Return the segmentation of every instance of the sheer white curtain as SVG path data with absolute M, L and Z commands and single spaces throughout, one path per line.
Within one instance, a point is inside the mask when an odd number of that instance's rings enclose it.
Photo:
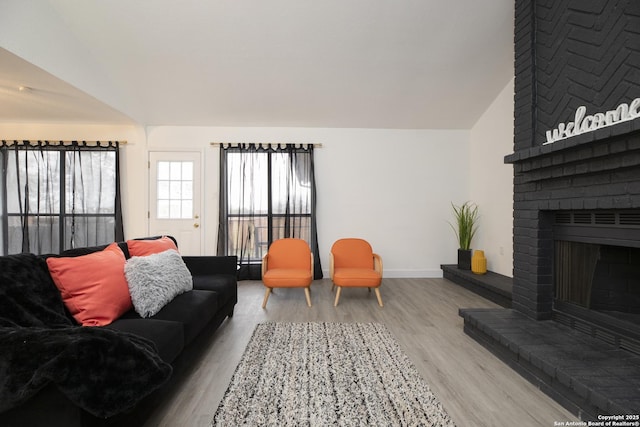
M 2 213 L 2 253 L 9 254 L 22 252 L 43 253 L 58 253 L 69 248 L 98 245 L 123 239 L 122 213 L 120 203 L 119 176 L 119 142 L 99 143 L 73 142 L 61 143 L 18 141 L 3 141 L 0 147 L 1 160 L 3 164 L 0 190 Z
M 260 263 L 270 244 L 277 239 L 291 237 L 306 240 L 314 253 L 316 278 L 322 277 L 318 251 L 315 215 L 315 183 L 313 161 L 313 146 L 242 144 L 221 146 L 221 179 L 218 254 L 237 255 L 240 264 L 239 279 L 260 279 Z

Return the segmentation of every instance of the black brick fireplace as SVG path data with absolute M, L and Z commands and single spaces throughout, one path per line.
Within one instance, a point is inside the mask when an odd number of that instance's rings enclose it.
M 595 418 L 600 414 L 640 414 L 640 2 L 633 0 L 516 0 L 515 38 L 514 152 L 504 158 L 514 169 L 513 224 L 514 255 L 512 309 L 487 310 L 461 309 L 466 331 L 551 396 L 583 419 Z
M 600 264 L 598 272 L 600 277 L 605 267 L 601 257 L 623 251 L 632 264 L 620 269 L 631 275 L 634 268 L 633 261 L 638 262 L 637 252 L 627 249 L 640 247 L 640 119 L 630 123 L 631 131 L 624 132 L 623 126 L 602 129 L 599 139 L 594 139 L 594 135 L 581 135 L 543 147 L 539 150 L 531 149 L 508 156 L 506 160 L 514 164 L 514 278 L 512 307 L 531 318 L 538 320 L 566 320 L 558 304 L 559 277 L 569 274 L 578 275 L 576 264 L 588 263 L 591 277 L 595 274 L 595 267 Z M 572 246 L 577 248 L 584 246 L 592 248 L 594 260 L 589 263 L 585 255 L 570 265 L 559 260 L 559 247 L 569 250 Z M 635 302 L 635 306 L 620 312 L 640 313 L 640 288 L 636 270 L 635 280 L 632 275 L 624 285 L 627 303 Z M 580 305 L 586 308 L 600 296 L 605 299 L 601 285 L 600 293 L 593 291 Z M 593 277 L 583 279 L 586 288 Z M 609 248 L 626 248 L 617 252 Z M 614 271 L 614 278 L 623 273 Z M 621 259 L 613 264 L 624 263 Z M 561 242 L 576 242 L 571 245 Z M 640 339 L 637 344 L 640 351 Z

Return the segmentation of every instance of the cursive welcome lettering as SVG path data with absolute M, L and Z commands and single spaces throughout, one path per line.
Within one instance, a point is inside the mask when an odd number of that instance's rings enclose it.
M 622 103 L 615 110 L 611 110 L 604 113 L 596 113 L 592 115 L 586 115 L 587 110 L 585 106 L 578 107 L 575 113 L 573 122 L 561 123 L 554 129 L 546 131 L 546 141 L 543 145 L 550 144 L 560 140 L 585 133 L 594 131 L 601 128 L 632 120 L 640 116 L 640 98 L 635 98 L 630 104 Z

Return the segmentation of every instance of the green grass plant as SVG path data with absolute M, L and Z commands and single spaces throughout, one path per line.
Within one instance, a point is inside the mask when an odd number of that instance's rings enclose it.
M 454 212 L 455 224 L 449 223 L 456 235 L 459 244 L 459 248 L 467 250 L 471 249 L 471 242 L 477 231 L 478 213 L 478 206 L 471 202 L 468 201 L 463 204 L 458 206 L 452 203 L 452 207 Z

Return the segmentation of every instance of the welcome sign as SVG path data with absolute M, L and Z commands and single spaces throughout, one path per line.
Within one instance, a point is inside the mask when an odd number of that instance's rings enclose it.
M 640 98 L 635 98 L 630 104 L 624 103 L 620 104 L 615 110 L 611 110 L 604 113 L 596 113 L 592 115 L 586 115 L 586 106 L 581 106 L 576 110 L 573 122 L 561 123 L 555 129 L 546 131 L 546 141 L 543 145 L 551 144 L 557 141 L 596 130 L 605 127 L 632 120 L 640 116 Z

